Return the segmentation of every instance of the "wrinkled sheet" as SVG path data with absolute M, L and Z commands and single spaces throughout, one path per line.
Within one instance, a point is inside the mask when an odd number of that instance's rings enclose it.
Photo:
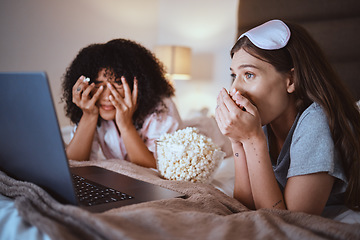
M 13 200 L 0 194 L 0 239 L 9 240 L 15 239 L 38 240 L 50 240 L 50 238 L 36 227 L 29 224 L 21 218 L 18 213 Z
M 52 239 L 240 239 L 360 239 L 360 224 L 346 224 L 318 216 L 281 210 L 275 210 L 263 209 L 255 211 L 249 210 L 236 200 L 228 196 L 211 185 L 206 184 L 164 180 L 153 170 L 140 167 L 125 161 L 115 159 L 106 161 L 78 162 L 69 161 L 72 166 L 95 165 L 119 172 L 123 174 L 177 191 L 186 195 L 185 199 L 172 199 L 156 201 L 132 205 L 115 209 L 102 213 L 94 214 L 74 206 L 60 204 L 39 187 L 31 183 L 17 181 L 1 173 L 0 190 L 1 194 L 15 199 L 15 205 L 22 218 L 28 223 L 36 227 Z

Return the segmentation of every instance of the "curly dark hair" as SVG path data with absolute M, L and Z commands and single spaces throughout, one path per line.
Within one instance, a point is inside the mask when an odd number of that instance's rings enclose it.
M 174 89 L 165 77 L 165 72 L 163 64 L 155 57 L 153 53 L 138 43 L 125 39 L 115 39 L 106 43 L 100 44 L 92 44 L 80 50 L 75 58 L 67 69 L 64 75 L 62 84 L 63 92 L 62 100 L 66 103 L 65 108 L 66 116 L 70 118 L 71 122 L 77 124 L 83 114 L 81 109 L 72 102 L 72 88 L 80 76 L 83 75 L 90 78 L 90 83 L 96 79 L 100 70 L 104 69 L 108 69 L 114 73 L 116 78 L 125 77 L 132 91 L 134 77 L 136 77 L 138 84 L 138 106 L 133 116 L 133 122 L 136 128 L 140 129 L 146 117 L 153 112 L 159 112 L 163 109 L 158 105 L 164 105 L 162 101 L 163 97 L 170 97 L 174 95 Z

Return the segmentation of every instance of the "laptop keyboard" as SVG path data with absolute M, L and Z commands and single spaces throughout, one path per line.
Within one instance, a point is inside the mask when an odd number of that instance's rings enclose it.
M 81 205 L 90 206 L 112 202 L 115 202 L 129 199 L 133 199 L 133 197 L 127 194 L 105 186 L 95 183 L 80 176 L 73 174 L 72 173 L 76 193 L 79 201 Z

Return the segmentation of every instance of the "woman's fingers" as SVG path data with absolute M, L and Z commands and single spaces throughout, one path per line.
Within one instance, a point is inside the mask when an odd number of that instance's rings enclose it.
M 240 141 L 249 137 L 253 132 L 258 130 L 260 120 L 256 106 L 248 99 L 240 94 L 238 91 L 232 92 L 230 94 L 224 89 L 222 89 L 218 97 L 217 102 L 216 114 L 215 116 L 219 127 L 222 133 L 227 136 L 233 141 Z
M 76 92 L 81 83 L 84 81 L 85 77 L 84 76 L 80 76 L 78 80 L 76 82 L 73 87 L 73 93 L 75 91 Z
M 95 84 L 93 83 L 89 85 L 88 86 L 87 82 L 85 86 L 85 82 L 84 84 L 80 85 L 85 87 L 84 88 L 83 90 L 81 87 L 78 88 L 82 89 L 82 95 L 81 93 L 82 98 L 89 98 L 89 96 L 91 92 L 95 86 Z M 77 90 L 78 92 L 78 89 Z
M 124 98 L 126 103 L 129 104 L 131 103 L 129 102 L 133 99 L 132 98 L 131 90 L 124 76 L 123 77 L 122 75 L 121 80 L 124 90 L 125 97 Z
M 246 116 L 247 113 L 245 113 L 243 105 L 235 103 L 234 97 L 233 97 L 228 93 L 226 89 L 222 89 L 218 97 L 217 104 L 218 104 L 216 112 L 217 114 L 217 119 L 220 123 L 222 127 L 222 130 L 223 134 L 227 134 L 231 133 L 234 129 L 233 128 L 238 125 L 240 121 L 241 122 L 245 120 Z M 249 104 L 244 102 L 249 100 L 245 99 L 247 98 L 241 96 L 244 99 L 241 99 L 242 103 L 243 104 L 247 106 Z
M 101 85 L 93 95 L 91 99 L 90 100 L 90 104 L 95 105 L 104 89 L 103 85 L 102 87 Z M 94 82 L 93 84 L 92 84 L 89 86 L 93 85 L 93 86 L 90 91 L 91 92 L 95 86 Z
M 89 84 L 89 80 L 90 82 L 89 78 L 84 78 L 86 77 L 82 75 L 82 76 L 79 77 L 79 78 L 76 82 L 73 87 L 73 94 L 78 94 L 85 90 Z
M 110 97 L 113 104 L 116 108 L 122 107 L 123 110 L 130 109 L 134 108 L 136 106 L 138 94 L 138 83 L 135 77 L 134 80 L 134 85 L 132 93 L 131 90 L 125 78 L 122 75 L 121 79 L 124 91 L 124 97 L 121 96 L 114 86 L 110 83 L 107 84 L 108 88 L 109 88 L 111 93 Z
M 246 111 L 250 113 L 251 115 L 255 115 L 257 110 L 256 111 L 256 107 L 245 97 L 241 95 L 239 91 L 236 91 L 232 98 L 234 102 L 238 105 L 238 107 L 244 111 Z
M 123 99 L 119 93 L 115 88 L 109 81 L 107 84 L 107 86 L 111 93 L 109 97 L 110 102 L 111 101 L 115 108 L 119 109 L 120 107 L 125 105 L 124 99 Z
M 137 105 L 138 89 L 138 82 L 136 77 L 134 77 L 133 91 L 132 94 L 132 101 L 135 107 Z
M 222 89 L 220 93 L 221 94 L 221 98 L 223 99 L 224 104 L 226 108 L 230 112 L 235 112 L 239 110 L 239 108 L 231 97 L 225 89 Z
M 220 108 L 224 108 L 225 107 L 227 109 L 223 101 L 223 95 L 226 95 L 227 93 L 227 92 L 224 88 L 222 89 L 221 89 L 218 95 L 217 100 L 217 104 L 216 109 Z
M 89 79 L 84 76 L 81 76 L 76 82 L 73 87 L 73 102 L 80 108 L 84 111 L 96 111 L 96 103 L 100 96 L 103 91 L 103 87 L 100 87 L 91 97 L 91 94 L 93 91 L 95 87 L 95 83 L 91 83 L 89 86 Z
M 119 109 L 121 105 L 122 104 L 118 104 L 120 103 L 115 99 L 113 95 L 110 95 L 109 98 L 110 101 L 116 109 Z
M 73 102 L 78 105 L 81 100 L 81 96 L 83 92 L 87 88 L 88 84 L 87 82 L 84 82 L 85 77 L 84 76 L 80 76 L 80 77 L 76 82 L 73 87 L 73 92 L 72 90 L 73 96 Z
M 224 89 L 222 89 L 219 94 L 217 100 L 217 105 L 215 113 L 215 117 L 219 127 L 221 131 L 224 135 L 227 135 L 228 122 L 231 120 L 231 113 L 225 103 L 224 100 L 228 94 L 226 90 Z
M 113 85 L 112 83 L 108 82 L 107 83 L 107 88 L 109 88 L 111 94 L 114 98 L 116 100 L 121 101 L 123 99 L 118 91 Z
M 226 134 L 224 120 L 224 116 L 221 110 L 222 109 L 217 108 L 215 112 L 215 119 L 220 130 L 224 135 Z
M 138 88 L 137 81 L 136 77 L 134 77 L 133 89 L 132 93 L 130 87 L 124 76 L 122 76 L 121 79 L 123 85 L 125 97 L 124 98 L 125 102 L 129 108 L 130 107 L 136 106 L 138 92 Z

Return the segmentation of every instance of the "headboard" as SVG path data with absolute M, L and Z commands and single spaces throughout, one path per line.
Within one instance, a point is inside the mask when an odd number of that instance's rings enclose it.
M 348 86 L 356 101 L 360 99 L 360 0 L 265 0 L 239 0 L 238 19 L 238 36 L 245 31 L 257 25 L 272 19 L 279 19 L 291 21 L 299 24 L 306 28 L 321 47 L 337 72 L 347 86 Z

